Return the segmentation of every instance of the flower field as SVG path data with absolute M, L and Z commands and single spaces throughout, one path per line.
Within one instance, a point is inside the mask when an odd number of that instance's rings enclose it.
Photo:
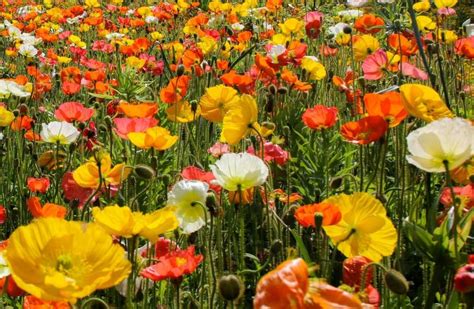
M 177 308 L 321 309 L 326 308 L 474 308 L 474 105 L 474 11 L 471 1 L 443 0 L 428 1 L 362 0 L 329 1 L 315 0 L 165 1 L 141 0 L 1 0 L 0 15 L 0 308 Z

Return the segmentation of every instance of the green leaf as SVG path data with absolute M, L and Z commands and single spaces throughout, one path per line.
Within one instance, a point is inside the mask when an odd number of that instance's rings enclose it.
M 311 263 L 311 259 L 309 254 L 306 248 L 302 239 L 298 234 L 296 230 L 292 229 L 290 229 L 290 231 L 295 240 L 297 244 L 298 249 L 299 249 L 303 259 L 308 263 Z
M 434 256 L 435 248 L 435 244 L 432 239 L 432 235 L 427 232 L 426 230 L 412 222 L 405 220 L 403 224 L 403 228 L 408 238 L 413 245 L 416 249 L 420 253 L 425 256 L 432 261 L 435 261 L 435 254 Z

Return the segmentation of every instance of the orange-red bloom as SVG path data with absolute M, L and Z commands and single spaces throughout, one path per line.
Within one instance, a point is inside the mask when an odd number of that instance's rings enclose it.
M 418 51 L 418 47 L 416 41 L 414 37 L 409 39 L 405 36 L 402 34 L 391 34 L 388 38 L 388 43 L 391 48 L 396 51 L 397 55 L 401 53 L 403 55 L 410 56 L 414 54 Z
M 27 185 L 30 192 L 35 193 L 37 192 L 42 193 L 46 193 L 50 185 L 50 181 L 48 178 L 44 177 L 40 178 L 28 177 L 27 180 Z
M 324 226 L 333 225 L 338 223 L 341 219 L 342 214 L 336 205 L 331 204 L 327 203 L 316 203 L 314 204 L 304 205 L 300 207 L 296 210 L 294 215 L 299 224 L 305 228 L 310 227 L 316 228 L 315 219 L 315 215 L 319 213 L 323 217 L 322 224 Z
M 94 113 L 94 109 L 85 107 L 79 102 L 65 102 L 58 107 L 55 112 L 55 118 L 61 121 L 74 122 L 72 121 L 84 122 L 88 121 L 92 117 Z
M 383 94 L 371 93 L 364 95 L 364 101 L 367 112 L 370 116 L 381 116 L 388 122 L 390 127 L 394 127 L 400 124 L 408 115 L 408 113 L 404 106 L 402 102 L 400 93 L 396 92 L 388 92 Z
M 385 24 L 382 18 L 376 16 L 372 14 L 365 14 L 361 16 L 355 21 L 354 27 L 359 31 L 362 33 L 367 34 L 373 34 L 379 32 Z
M 191 246 L 184 250 L 178 249 L 160 257 L 157 264 L 152 265 L 142 270 L 141 276 L 155 281 L 159 281 L 167 279 L 177 279 L 182 277 L 195 271 L 195 270 L 203 260 L 203 255 L 195 255 L 195 246 Z
M 354 122 L 349 122 L 345 124 L 341 127 L 341 134 L 347 141 L 358 144 L 368 144 L 372 142 L 376 141 L 382 137 L 388 129 L 388 125 L 386 121 L 380 116 L 369 116 Z
M 36 218 L 41 217 L 52 217 L 65 218 L 67 211 L 66 207 L 58 205 L 51 203 L 46 203 L 42 208 L 40 200 L 38 197 L 32 197 L 26 200 L 27 205 L 28 209 L 32 215 Z
M 158 110 L 158 106 L 157 104 L 152 102 L 150 103 L 144 103 L 134 104 L 125 102 L 121 102 L 118 106 L 118 111 L 126 115 L 127 117 L 132 118 L 146 118 L 153 117 L 156 113 Z
M 303 121 L 306 126 L 314 130 L 326 129 L 334 126 L 337 120 L 338 109 L 335 107 L 328 107 L 321 105 L 317 105 L 312 108 L 309 108 L 303 113 L 302 118 Z
M 191 79 L 189 76 L 184 75 L 180 76 L 171 79 L 167 86 L 160 91 L 160 99 L 165 103 L 171 104 L 179 101 L 184 98 L 187 92 L 188 86 Z
M 24 298 L 23 309 L 70 309 L 71 307 L 68 302 L 62 301 L 45 301 L 37 298 L 31 295 L 29 295 Z

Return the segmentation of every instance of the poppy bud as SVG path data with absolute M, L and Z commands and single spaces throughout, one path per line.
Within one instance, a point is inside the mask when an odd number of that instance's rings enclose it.
M 343 28 L 343 32 L 346 34 L 351 34 L 352 32 L 352 28 L 348 26 L 346 26 Z
M 75 152 L 73 151 L 75 151 L 77 147 L 76 143 L 71 143 L 69 146 L 69 153 L 71 153 L 71 154 Z
M 324 217 L 323 213 L 317 212 L 314 215 L 315 224 L 316 230 L 320 231 L 319 230 L 321 229 Z
M 276 89 L 275 85 L 271 84 L 268 88 L 268 92 L 269 90 L 270 94 L 275 95 L 277 91 L 277 87 Z
M 79 130 L 82 131 L 84 130 L 86 126 L 85 123 L 81 122 L 79 124 L 78 122 L 78 126 L 77 124 Z
M 334 49 L 338 47 L 337 43 L 334 41 L 329 41 L 328 46 L 329 47 L 333 49 Z
M 111 117 L 107 115 L 107 116 L 104 117 L 104 121 L 109 129 L 110 128 L 112 127 L 112 121 Z
M 385 284 L 389 290 L 396 294 L 398 294 L 402 295 L 407 293 L 409 289 L 409 284 L 403 274 L 393 269 L 391 269 L 386 272 L 384 276 L 384 280 Z
M 272 95 L 267 95 L 267 98 L 265 106 L 265 111 L 269 113 L 273 112 L 274 106 L 274 96 Z
M 343 177 L 335 177 L 330 180 L 330 185 L 329 183 L 330 188 L 334 189 L 338 189 L 342 184 L 343 180 Z
M 181 64 L 179 66 L 178 64 L 177 72 L 177 76 L 179 77 L 183 75 L 185 71 L 185 67 Z
M 100 124 L 98 128 L 100 132 L 107 132 L 108 129 L 106 128 L 108 127 L 103 124 Z
M 101 105 L 97 102 L 95 102 L 94 105 L 94 109 L 96 109 L 96 110 L 100 109 Z
M 262 123 L 262 127 L 263 127 L 269 131 L 274 131 L 276 127 L 276 125 L 272 122 L 266 121 Z
M 189 102 L 191 107 L 192 112 L 195 113 L 197 112 L 198 106 L 198 102 L 195 100 L 193 100 Z
M 273 241 L 271 246 L 270 249 L 271 254 L 274 255 L 278 254 L 282 249 L 283 248 L 283 244 L 281 240 L 277 239 Z
M 223 276 L 219 279 L 218 284 L 219 291 L 221 295 L 225 300 L 230 301 L 234 301 L 238 299 L 242 294 L 244 290 L 243 284 L 239 277 L 238 277 L 234 275 L 226 275 L 228 276 Z
M 205 203 L 211 215 L 215 217 L 218 215 L 217 210 L 217 203 L 215 194 L 211 192 L 209 192 L 206 197 L 206 201 Z
M 20 111 L 16 109 L 12 111 L 14 112 L 13 113 L 15 117 L 18 117 L 20 115 Z
M 153 179 L 156 175 L 155 171 L 150 167 L 150 166 L 142 164 L 139 164 L 135 166 L 134 171 L 137 176 L 143 179 L 150 180 L 148 179 Z
M 277 94 L 280 94 L 284 95 L 284 94 L 288 93 L 288 88 L 284 87 L 280 87 L 277 92 L 279 93 Z
M 334 34 L 332 33 L 328 33 L 326 36 L 326 40 L 330 40 L 334 38 Z

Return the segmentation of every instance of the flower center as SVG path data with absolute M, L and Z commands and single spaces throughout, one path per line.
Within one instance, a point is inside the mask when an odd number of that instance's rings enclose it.
M 187 260 L 185 258 L 177 257 L 175 261 L 176 262 L 176 266 L 180 267 L 186 264 Z
M 72 259 L 70 255 L 66 254 L 61 254 L 58 258 L 56 262 L 56 270 L 62 273 L 67 273 L 73 266 Z

